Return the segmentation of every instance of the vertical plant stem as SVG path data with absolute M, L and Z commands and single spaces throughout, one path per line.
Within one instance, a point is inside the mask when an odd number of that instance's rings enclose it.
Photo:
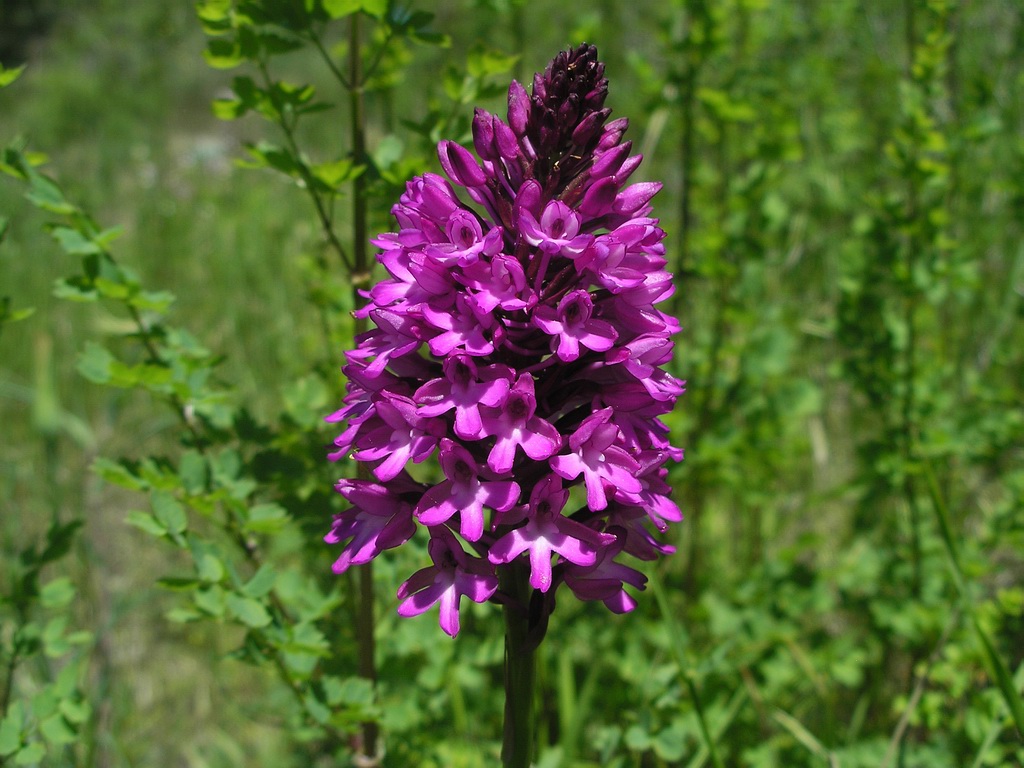
M 358 166 L 366 162 L 364 95 L 363 90 L 360 14 L 355 12 L 350 18 L 349 63 L 349 101 L 351 150 L 353 162 Z M 372 563 L 367 563 L 359 568 L 358 616 L 356 629 L 359 661 L 359 675 L 376 686 L 374 585 Z M 352 229 L 353 234 L 352 295 L 354 308 L 360 307 L 363 301 L 358 291 L 370 284 L 370 273 L 367 243 L 367 195 L 364 177 L 361 173 L 353 180 Z M 376 765 L 378 730 L 376 722 L 364 722 L 362 726 L 362 749 L 366 764 Z M 357 336 L 367 330 L 367 320 L 356 318 L 353 335 Z M 369 479 L 366 464 L 360 464 L 356 473 L 362 479 Z
M 533 702 L 536 671 L 536 649 L 529 635 L 529 614 L 530 590 L 527 570 L 518 562 L 508 568 L 500 570 L 501 589 L 512 599 L 503 607 L 506 627 L 505 646 L 505 705 L 502 765 L 506 768 L 527 768 L 530 764 L 534 738 Z
M 922 583 L 922 567 L 921 518 L 915 483 L 910 469 L 915 457 L 915 444 L 917 437 L 915 390 L 918 375 L 917 362 L 918 331 L 917 326 L 917 308 L 920 298 L 920 291 L 915 285 L 915 272 L 917 268 L 917 256 L 927 245 L 921 231 L 922 226 L 917 177 L 909 177 L 905 218 L 910 233 L 905 241 L 905 257 L 904 322 L 907 333 L 903 364 L 903 392 L 900 427 L 904 468 L 903 495 L 910 515 L 913 574 L 913 595 L 920 598 Z M 907 78 L 912 84 L 915 80 L 914 63 L 917 53 L 915 14 L 915 0 L 904 0 L 905 31 L 907 50 Z M 915 155 L 920 151 L 919 140 L 915 138 L 913 150 Z
M 3 691 L 0 695 L 0 719 L 6 716 L 10 703 L 13 691 L 14 675 L 16 673 L 20 650 L 15 641 L 12 641 L 13 646 L 8 660 L 6 665 Z

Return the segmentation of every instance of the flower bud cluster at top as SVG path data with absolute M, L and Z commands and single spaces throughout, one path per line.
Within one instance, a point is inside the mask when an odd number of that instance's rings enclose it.
M 331 457 L 369 463 L 372 480 L 342 479 L 336 488 L 353 506 L 335 517 L 327 542 L 344 544 L 333 570 L 340 573 L 410 539 L 420 524 L 429 530 L 432 565 L 412 575 L 398 590 L 400 615 L 416 615 L 439 603 L 441 628 L 453 637 L 458 632 L 460 597 L 478 601 L 509 599 L 498 591 L 497 570 L 517 560 L 528 561 L 532 586 L 550 611 L 556 586 L 563 582 L 581 600 L 602 600 L 612 611 L 627 612 L 636 604 L 623 585 L 644 588 L 644 575 L 616 560 L 622 552 L 647 560 L 673 549 L 656 541 L 646 523 L 661 531 L 682 517 L 666 485 L 666 461 L 682 459 L 658 417 L 671 410 L 684 385 L 660 367 L 670 361 L 678 322 L 655 307 L 674 292 L 657 221 L 649 204 L 660 183 L 624 184 L 642 160 L 623 139 L 627 120 L 608 120 L 607 81 L 593 45 L 560 53 L 534 81 L 532 96 L 514 80 L 509 89 L 507 121 L 477 109 L 472 129 L 477 158 L 457 143 L 442 140 L 437 152 L 448 179 L 429 173 L 411 180 L 393 211 L 399 229 L 373 240 L 389 277 L 367 292 L 367 305 L 358 312 L 376 326 L 358 337 L 343 369 L 349 379 L 345 406 L 327 419 L 345 424 Z M 414 480 L 407 468 L 437 454 L 445 480 L 434 485 Z M 566 509 L 574 485 L 585 505 Z M 452 182 L 476 205 L 461 201 Z

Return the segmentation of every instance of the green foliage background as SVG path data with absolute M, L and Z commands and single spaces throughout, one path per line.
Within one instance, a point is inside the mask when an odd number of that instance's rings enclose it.
M 671 424 L 688 457 L 670 476 L 687 520 L 670 532 L 679 553 L 646 569 L 652 581 L 636 613 L 621 617 L 562 598 L 541 651 L 538 766 L 563 766 L 1019 766 L 1024 618 L 1024 12 L 1016 1 L 737 0 L 568 4 L 490 0 L 439 2 L 390 44 L 367 85 L 364 176 L 351 167 L 348 98 L 308 43 L 274 57 L 272 79 L 311 84 L 329 109 L 302 118 L 293 136 L 309 166 L 290 161 L 273 111 L 232 78 L 259 74 L 251 62 L 232 72 L 223 47 L 203 61 L 208 39 L 191 4 L 77 0 L 46 9 L 53 26 L 30 45 L 27 71 L 0 92 L 0 142 L 22 134 L 49 162 L 10 150 L 2 162 L 28 186 L 0 185 L 0 311 L 0 491 L 0 693 L 0 766 L 348 766 L 360 720 L 379 721 L 389 766 L 496 765 L 501 719 L 501 620 L 494 606 L 472 607 L 456 642 L 441 634 L 432 616 L 398 621 L 393 590 L 423 559 L 413 545 L 376 563 L 378 694 L 357 678 L 356 581 L 330 576 L 331 551 L 319 544 L 335 502 L 321 450 L 334 436 L 319 420 L 339 402 L 352 287 L 309 202 L 310 171 L 335 207 L 340 250 L 351 254 L 351 195 L 366 195 L 370 233 L 389 229 L 388 209 L 408 175 L 438 168 L 430 144 L 442 137 L 465 140 L 475 104 L 500 112 L 508 77 L 528 78 L 560 49 L 583 40 L 597 44 L 611 81 L 609 103 L 646 159 L 638 174 L 666 184 L 656 202 L 679 279 L 675 310 L 684 318 L 675 373 L 690 382 Z M 343 60 L 347 14 L 361 3 L 323 2 L 340 19 L 323 40 Z M 372 1 L 363 15 L 370 48 L 388 35 Z M 192 402 L 202 433 L 178 416 Z M 222 4 L 205 2 L 207 33 Z M 283 14 L 288 2 L 254 3 Z

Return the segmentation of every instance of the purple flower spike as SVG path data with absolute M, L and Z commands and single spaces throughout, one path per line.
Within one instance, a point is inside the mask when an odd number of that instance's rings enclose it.
M 662 186 L 650 180 L 627 184 L 642 161 L 624 137 L 629 122 L 609 119 L 608 82 L 594 46 L 584 45 L 558 54 L 528 88 L 512 81 L 505 118 L 477 108 L 472 119 L 472 150 L 449 140 L 440 142 L 437 155 L 447 179 L 431 172 L 410 180 L 393 209 L 397 229 L 373 239 L 385 278 L 364 293 L 368 303 L 354 314 L 373 323 L 346 354 L 347 389 L 343 404 L 326 418 L 340 429 L 328 456 L 333 460 L 353 459 L 366 465 L 376 480 L 341 480 L 336 487 L 352 507 L 336 516 L 326 541 L 343 547 L 334 567 L 340 573 L 410 539 L 419 525 L 428 530 L 431 566 L 418 571 L 399 588 L 400 615 L 413 616 L 439 604 L 441 628 L 452 637 L 459 631 L 459 600 L 515 602 L 522 596 L 498 593 L 498 574 L 529 572 L 529 585 L 545 597 L 520 606 L 540 637 L 563 582 L 581 600 L 601 600 L 612 612 L 627 612 L 637 604 L 624 588 L 643 589 L 645 578 L 622 558 L 655 559 L 674 549 L 655 538 L 683 517 L 670 492 L 668 462 L 683 459 L 661 420 L 673 407 L 685 384 L 667 372 L 680 323 L 657 306 L 676 290 L 666 266 L 664 232 L 651 214 L 653 197 Z M 412 478 L 412 465 L 437 457 L 443 477 L 419 469 Z M 586 503 L 566 511 L 571 492 Z

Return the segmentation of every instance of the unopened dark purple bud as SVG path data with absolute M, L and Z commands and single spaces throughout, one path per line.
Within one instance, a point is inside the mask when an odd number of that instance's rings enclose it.
M 493 115 L 477 107 L 474 113 L 472 125 L 472 131 L 475 149 L 480 158 L 484 160 L 493 160 L 497 159 L 494 149 L 494 142 Z
M 642 182 L 633 185 L 624 190 L 617 196 L 614 207 L 615 213 L 630 215 L 637 211 L 647 204 L 662 187 L 662 183 L 654 182 Z
M 642 162 L 643 155 L 637 155 L 627 159 L 615 175 L 615 179 L 618 184 L 623 184 Z
M 532 92 L 534 102 L 542 102 L 547 96 L 546 82 L 550 79 L 539 73 L 535 73 L 533 80 L 533 85 Z
M 516 198 L 515 204 L 517 209 L 524 209 L 528 211 L 536 217 L 540 214 L 542 194 L 542 189 L 539 183 L 532 179 L 527 181 L 521 186 Z
M 438 146 L 438 156 L 444 170 L 454 181 L 467 187 L 477 187 L 485 185 L 487 181 L 486 176 L 470 152 L 457 143 L 450 141 L 442 141 Z
M 529 115 L 530 99 L 524 87 L 517 81 L 513 80 L 509 87 L 508 96 L 508 124 L 516 135 L 521 136 L 525 134 Z
M 604 131 L 595 151 L 602 151 L 611 149 L 618 144 L 628 127 L 628 118 L 620 118 L 609 123 L 604 127 Z
M 603 124 L 610 114 L 612 110 L 606 108 L 598 111 L 592 112 L 585 117 L 574 130 L 572 134 L 572 139 L 575 144 L 582 147 L 586 146 L 599 132 Z
M 597 217 L 610 212 L 615 201 L 618 191 L 618 185 L 612 177 L 605 177 L 590 186 L 580 203 L 579 210 L 584 216 Z
M 615 175 L 628 156 L 632 146 L 632 142 L 627 141 L 607 151 L 600 154 L 595 160 L 591 168 L 591 177 L 596 178 Z
M 557 120 L 560 125 L 573 126 L 577 121 L 579 116 L 580 108 L 579 104 L 580 100 L 578 94 L 570 93 L 564 102 L 558 107 Z
M 496 117 L 493 117 L 493 127 L 497 152 L 502 159 L 509 161 L 516 159 L 519 155 L 519 145 L 515 134 L 510 127 Z

